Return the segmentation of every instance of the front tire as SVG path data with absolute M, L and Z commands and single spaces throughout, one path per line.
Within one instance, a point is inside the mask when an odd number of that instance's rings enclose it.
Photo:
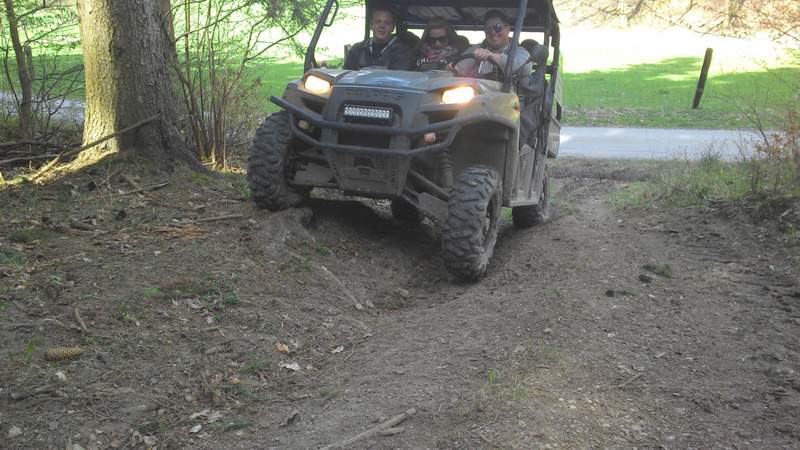
M 290 117 L 286 111 L 280 111 L 267 117 L 257 131 L 248 159 L 248 172 L 247 177 L 253 200 L 260 207 L 275 211 L 287 209 L 300 203 L 307 197 L 309 191 L 290 187 L 287 182 L 287 158 L 291 149 L 292 138 L 289 123 Z
M 551 212 L 550 199 L 550 184 L 549 175 L 546 174 L 543 184 L 543 190 L 537 205 L 521 206 L 512 208 L 512 220 L 515 226 L 519 228 L 526 228 L 545 223 L 550 219 Z
M 502 205 L 500 177 L 494 169 L 482 166 L 472 166 L 461 173 L 454 186 L 448 204 L 448 213 L 442 233 L 442 243 L 443 255 L 446 268 L 459 279 L 466 281 L 475 281 L 485 274 L 497 240 L 499 219 Z

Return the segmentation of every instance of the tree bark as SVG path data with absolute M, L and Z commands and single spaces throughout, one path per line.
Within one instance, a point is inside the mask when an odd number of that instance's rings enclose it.
M 191 162 L 195 167 L 200 165 L 188 149 L 180 134 L 178 105 L 170 75 L 170 66 L 176 59 L 176 50 L 171 36 L 172 26 L 169 0 L 77 0 L 86 82 L 86 114 L 83 142 L 87 143 L 108 135 L 153 115 L 158 115 L 159 119 L 134 131 L 120 135 L 107 141 L 100 150 L 136 155 L 164 161 L 179 159 Z
M 28 140 L 33 138 L 34 129 L 32 103 L 32 79 L 29 62 L 25 50 L 20 40 L 18 29 L 18 22 L 14 9 L 13 0 L 4 0 L 9 31 L 16 60 L 21 92 L 21 101 L 19 104 L 19 116 L 20 138 L 24 140 Z

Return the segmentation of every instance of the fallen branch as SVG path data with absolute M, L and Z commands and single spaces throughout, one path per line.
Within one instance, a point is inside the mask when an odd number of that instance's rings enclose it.
M 79 311 L 77 306 L 73 306 L 73 315 L 76 321 L 84 334 L 89 334 L 89 330 L 82 318 Z
M 378 434 L 382 436 L 392 436 L 400 433 L 404 431 L 406 427 L 393 427 L 395 428 L 390 428 L 379 431 Z
M 399 415 L 384 422 L 356 436 L 336 444 L 331 444 L 319 450 L 326 450 L 350 448 L 352 444 L 379 434 L 390 429 L 397 430 L 396 426 L 412 416 L 416 413 L 416 409 L 412 408 Z M 399 431 L 403 431 L 401 427 Z
M 9 393 L 9 397 L 11 400 L 18 401 L 34 396 L 52 392 L 56 389 L 49 385 L 43 385 L 45 386 L 40 386 L 31 390 L 22 392 L 13 392 Z
M 61 145 L 48 142 L 28 140 L 20 140 L 22 141 L 6 142 L 0 143 L 0 148 L 16 147 L 25 145 L 42 147 L 59 148 L 65 148 Z
M 363 310 L 363 307 L 359 301 L 351 291 L 345 287 L 345 286 L 342 282 L 335 274 L 325 267 L 321 265 L 319 265 L 320 268 L 325 275 L 336 284 L 345 295 L 354 305 L 358 310 Z
M 77 154 L 83 151 L 94 147 L 106 141 L 138 128 L 155 120 L 161 116 L 156 114 L 135 124 L 101 138 L 97 140 L 73 150 L 63 152 L 57 156 L 51 161 L 37 171 L 31 178 L 33 180 L 40 178 L 62 160 L 63 158 Z
M 154 190 L 160 189 L 169 185 L 169 182 L 160 183 L 135 189 L 131 191 L 121 193 L 118 195 L 130 195 L 142 192 L 146 192 Z
M 137 189 L 141 190 L 142 186 L 131 178 L 124 174 L 120 176 L 129 184 L 135 189 Z
M 0 165 L 8 164 L 20 161 L 30 161 L 42 159 L 48 159 L 58 155 L 52 154 L 47 154 L 45 155 L 32 156 L 22 157 L 16 157 L 3 160 L 0 160 Z
M 198 222 L 209 222 L 226 220 L 231 219 L 241 219 L 245 217 L 241 214 L 228 214 L 230 215 L 225 215 L 214 217 L 199 219 L 195 220 Z

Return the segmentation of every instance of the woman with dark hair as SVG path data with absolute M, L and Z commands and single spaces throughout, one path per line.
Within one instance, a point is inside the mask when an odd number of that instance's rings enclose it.
M 425 28 L 420 42 L 417 48 L 417 55 L 416 70 L 422 71 L 429 70 L 445 70 L 450 62 L 456 57 L 462 53 L 469 43 L 466 39 L 458 35 L 450 24 L 444 18 L 433 18 L 427 24 Z

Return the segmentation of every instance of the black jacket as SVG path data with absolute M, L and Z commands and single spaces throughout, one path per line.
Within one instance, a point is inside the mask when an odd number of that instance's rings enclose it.
M 353 45 L 346 56 L 343 68 L 347 70 L 357 70 L 369 66 L 381 66 L 391 70 L 410 70 L 414 67 L 415 61 L 415 52 L 413 46 L 409 45 L 404 39 L 396 37 L 392 37 L 386 47 L 381 51 L 373 52 L 372 39 L 367 40 Z

